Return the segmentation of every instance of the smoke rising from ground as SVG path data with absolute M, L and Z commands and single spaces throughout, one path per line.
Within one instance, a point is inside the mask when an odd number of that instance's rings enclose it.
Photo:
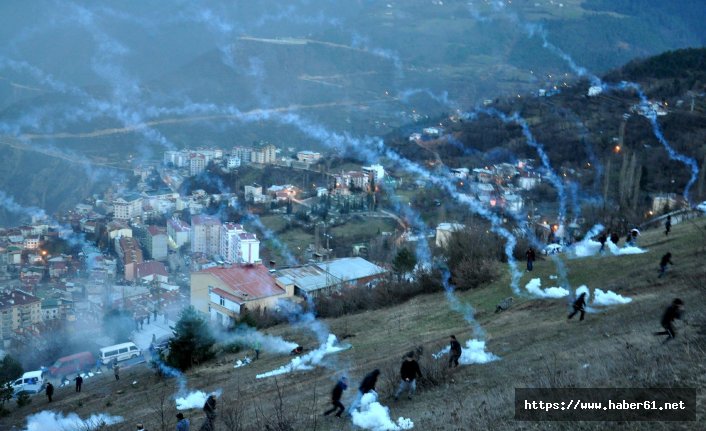
M 571 293 L 567 289 L 560 287 L 550 287 L 542 289 L 541 286 L 541 280 L 538 278 L 531 279 L 526 285 L 525 288 L 532 296 L 539 298 L 560 298 L 568 296 Z
M 178 410 L 201 409 L 204 405 L 208 397 L 213 394 L 218 398 L 223 393 L 220 389 L 213 392 L 208 393 L 201 391 L 197 391 L 191 392 L 184 396 L 176 398 L 176 409 Z
M 459 359 L 459 363 L 463 365 L 480 364 L 484 364 L 501 359 L 500 357 L 490 352 L 486 351 L 486 341 L 474 339 L 469 339 L 462 348 L 462 353 Z M 432 356 L 437 360 L 450 353 L 450 346 L 447 346 Z
M 120 423 L 125 420 L 119 416 L 113 416 L 103 413 L 94 414 L 85 419 L 81 419 L 76 413 L 69 413 L 67 416 L 60 412 L 48 411 L 41 411 L 41 412 L 31 415 L 26 418 L 27 422 L 27 427 L 24 431 L 72 431 L 81 430 L 92 431 L 101 429 L 106 425 L 112 425 Z
M 352 421 L 354 425 L 364 429 L 376 431 L 392 431 L 413 429 L 414 424 L 411 419 L 400 417 L 394 422 L 390 417 L 389 408 L 381 404 L 378 400 L 376 392 L 372 391 L 363 395 L 359 409 L 352 412 Z
M 317 365 L 321 364 L 325 356 L 349 349 L 350 345 L 339 344 L 335 335 L 329 334 L 326 342 L 322 344 L 316 349 L 306 354 L 293 358 L 289 363 L 274 370 L 256 375 L 256 379 L 260 379 L 290 373 L 296 371 L 306 371 L 314 369 Z

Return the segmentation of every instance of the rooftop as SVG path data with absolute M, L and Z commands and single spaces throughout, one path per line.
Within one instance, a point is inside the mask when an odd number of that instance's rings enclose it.
M 284 294 L 286 292 L 277 285 L 275 280 L 269 272 L 268 268 L 261 264 L 255 265 L 234 266 L 229 268 L 216 267 L 207 269 L 199 272 L 196 274 L 209 274 L 221 280 L 229 289 L 232 296 L 238 298 L 235 302 L 242 303 L 252 300 L 272 296 Z
M 320 268 L 342 281 L 349 281 L 380 274 L 387 272 L 386 270 L 360 257 L 348 257 L 315 264 Z
M 292 283 L 298 288 L 307 292 L 314 291 L 334 285 L 341 281 L 323 269 L 315 265 L 306 265 L 300 267 L 288 268 L 277 271 L 276 276 L 283 284 L 288 284 Z
M 197 215 L 192 217 L 192 226 L 203 225 L 220 225 L 221 223 L 218 217 L 206 215 Z
M 136 266 L 136 274 L 138 278 L 146 277 L 152 275 L 158 275 L 166 277 L 169 275 L 165 266 L 162 262 L 154 261 L 148 261 L 146 262 L 138 263 Z

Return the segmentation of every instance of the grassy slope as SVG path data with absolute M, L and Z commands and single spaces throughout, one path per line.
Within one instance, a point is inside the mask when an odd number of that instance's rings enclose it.
M 642 255 L 590 258 L 566 261 L 572 286 L 586 283 L 592 288 L 608 288 L 635 299 L 630 305 L 611 307 L 601 314 L 589 314 L 584 322 L 565 320 L 566 303 L 562 300 L 518 300 L 512 309 L 499 315 L 492 312 L 498 300 L 511 294 L 506 280 L 500 280 L 487 288 L 459 295 L 474 306 L 487 334 L 489 350 L 501 356 L 503 360 L 484 365 L 464 366 L 449 374 L 437 374 L 444 383 L 423 388 L 414 400 L 392 404 L 389 398 L 402 354 L 418 344 L 426 348 L 421 363 L 427 374 L 435 366 L 429 354 L 443 345 L 451 332 L 464 341 L 471 336 L 469 328 L 458 315 L 450 311 L 442 294 L 422 296 L 398 306 L 327 321 L 334 333 L 355 335 L 349 339 L 354 348 L 335 357 L 337 368 L 350 374 L 354 381 L 376 366 L 383 371 L 379 384 L 384 403 L 392 406 L 392 417 L 412 417 L 418 429 L 547 429 L 550 425 L 512 422 L 514 388 L 532 386 L 570 386 L 603 387 L 670 385 L 705 388 L 706 370 L 704 363 L 706 315 L 700 302 L 706 285 L 706 271 L 703 264 L 706 251 L 706 222 L 703 218 L 675 226 L 668 240 L 660 231 L 645 232 L 639 243 L 650 251 Z M 335 372 L 323 369 L 293 374 L 278 379 L 256 380 L 254 375 L 280 366 L 289 358 L 266 355 L 250 367 L 234 370 L 228 356 L 189 373 L 190 388 L 206 389 L 224 388 L 223 414 L 239 405 L 251 421 L 257 411 L 271 418 L 279 386 L 287 415 L 299 415 L 296 429 L 313 429 L 312 421 L 316 420 L 316 429 L 354 429 L 346 422 L 317 417 L 324 408 Z M 174 389 L 174 381 L 160 382 L 144 370 L 126 370 L 119 384 L 107 378 L 87 381 L 80 397 L 69 390 L 59 390 L 53 407 L 66 412 L 75 411 L 83 416 L 98 411 L 125 416 L 129 421 L 113 429 L 132 429 L 134 421 L 145 421 L 149 429 L 159 429 L 157 409 L 161 393 L 168 397 Z M 659 319 L 664 308 L 676 295 L 685 299 L 688 324 L 678 321 L 679 338 L 666 347 L 650 333 L 659 329 Z M 699 429 L 695 423 L 657 425 L 653 423 L 612 424 L 596 423 L 552 423 L 553 429 Z M 13 412 L 0 426 L 21 425 L 25 415 L 47 408 L 45 400 L 39 397 L 28 407 Z M 277 327 L 269 331 L 308 346 L 314 345 L 308 334 L 288 327 Z M 656 279 L 658 258 L 669 249 L 677 264 L 665 279 Z M 532 276 L 540 276 L 547 287 L 548 275 L 557 273 L 550 260 L 539 261 Z M 200 411 L 188 412 L 200 426 Z M 698 400 L 703 421 L 704 394 Z M 169 423 L 173 427 L 173 410 L 167 410 Z M 343 403 L 349 403 L 354 391 L 349 391 Z M 530 278 L 526 273 L 520 282 L 523 286 Z M 135 379 L 139 383 L 133 388 L 128 384 Z

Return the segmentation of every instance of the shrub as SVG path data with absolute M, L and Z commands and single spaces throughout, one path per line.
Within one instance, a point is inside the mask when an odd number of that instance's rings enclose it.
M 23 391 L 18 394 L 16 402 L 18 407 L 23 407 L 30 404 L 31 403 L 31 399 L 28 393 Z

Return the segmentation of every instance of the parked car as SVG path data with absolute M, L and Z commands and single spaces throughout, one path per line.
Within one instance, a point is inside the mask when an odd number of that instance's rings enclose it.
M 702 202 L 696 206 L 696 209 L 701 211 L 706 212 L 706 201 L 705 201 L 703 202 Z
M 22 377 L 12 382 L 11 385 L 13 389 L 13 396 L 17 396 L 19 393 L 24 392 L 30 394 L 35 394 L 44 389 L 45 383 L 43 371 L 40 370 L 36 371 L 25 372 Z
M 49 368 L 50 375 L 59 377 L 60 376 L 65 376 L 68 374 L 76 373 L 89 370 L 94 366 L 96 362 L 93 354 L 89 352 L 82 352 L 60 358 Z

